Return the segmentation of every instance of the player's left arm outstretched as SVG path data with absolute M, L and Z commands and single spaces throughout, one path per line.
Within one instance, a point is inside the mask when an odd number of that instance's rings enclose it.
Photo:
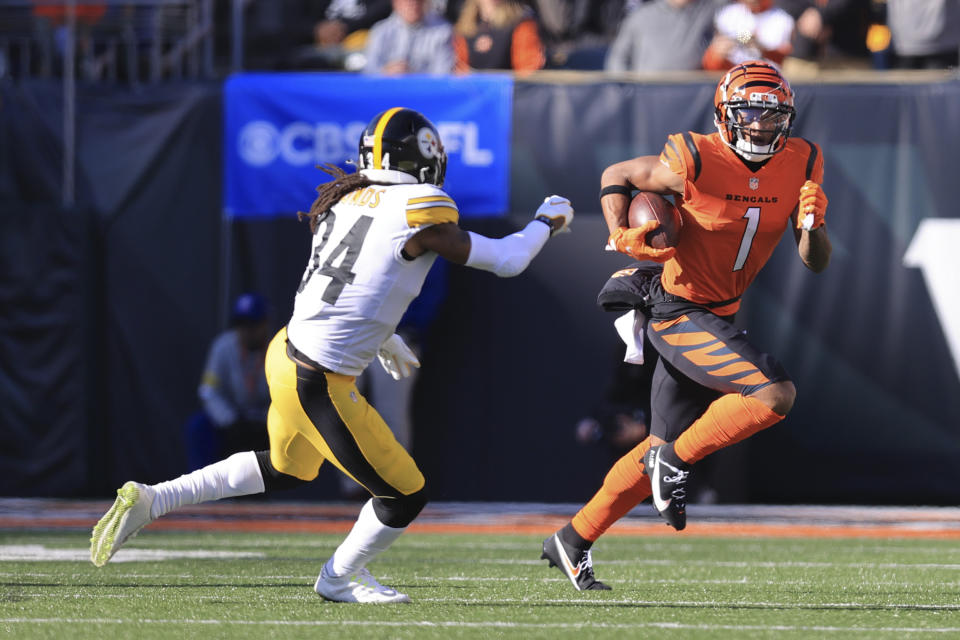
M 523 229 L 502 238 L 491 238 L 462 229 L 454 222 L 433 225 L 425 228 L 410 238 L 404 246 L 404 253 L 415 258 L 429 250 L 454 263 L 492 272 L 501 277 L 512 277 L 522 272 L 539 252 L 550 236 L 569 231 L 574 212 L 569 199 L 554 195 L 546 198 L 535 213 L 535 218 Z
M 826 269 L 829 263 L 832 251 L 832 247 L 825 223 L 825 216 L 828 200 L 820 184 L 808 179 L 801 188 L 798 204 L 793 214 L 795 239 L 798 245 L 798 252 L 803 263 L 814 272 L 819 273 Z

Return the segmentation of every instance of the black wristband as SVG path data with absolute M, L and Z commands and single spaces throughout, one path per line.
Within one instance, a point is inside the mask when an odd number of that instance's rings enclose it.
M 609 185 L 604 187 L 600 191 L 600 196 L 601 200 L 604 196 L 612 194 L 618 194 L 623 195 L 629 198 L 632 196 L 632 189 L 626 186 L 620 185 Z
M 544 215 L 538 215 L 533 220 L 542 222 L 548 226 L 551 237 L 554 232 L 553 222 L 550 218 Z

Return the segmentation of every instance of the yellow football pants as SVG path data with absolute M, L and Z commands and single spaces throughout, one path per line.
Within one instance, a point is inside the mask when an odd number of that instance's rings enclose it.
M 266 375 L 272 399 L 267 421 L 270 440 L 270 461 L 278 471 L 308 481 L 315 479 L 321 466 L 326 459 L 378 497 L 396 497 L 413 494 L 424 487 L 425 480 L 414 460 L 398 442 L 379 414 L 358 391 L 354 377 L 330 372 L 313 371 L 297 364 L 287 356 L 287 334 L 285 328 L 278 332 L 269 345 L 266 357 Z

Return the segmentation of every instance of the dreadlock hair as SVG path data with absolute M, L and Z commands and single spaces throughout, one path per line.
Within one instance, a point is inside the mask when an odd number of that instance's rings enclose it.
M 356 190 L 365 188 L 372 185 L 388 185 L 388 183 L 374 181 L 358 172 L 348 174 L 341 168 L 330 163 L 325 163 L 325 165 L 316 167 L 334 178 L 334 180 L 320 185 L 316 188 L 318 195 L 308 212 L 297 211 L 298 220 L 309 219 L 311 233 L 315 233 L 318 226 L 332 206 L 338 202 L 344 196 Z

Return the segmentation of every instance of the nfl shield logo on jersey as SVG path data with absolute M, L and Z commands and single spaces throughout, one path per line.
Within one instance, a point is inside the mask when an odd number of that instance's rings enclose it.
M 754 191 L 758 189 L 759 187 L 759 179 L 756 177 L 751 177 L 749 180 L 749 188 Z

